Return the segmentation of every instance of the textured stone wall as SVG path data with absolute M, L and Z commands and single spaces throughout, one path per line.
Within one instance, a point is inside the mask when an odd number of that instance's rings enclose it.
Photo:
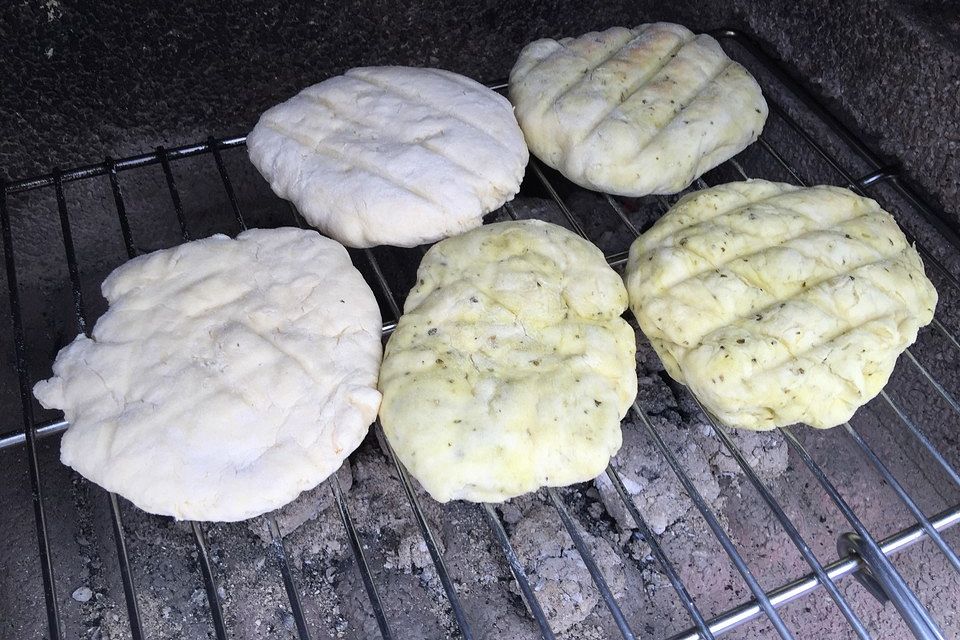
M 882 0 L 783 3 L 783 8 L 767 11 L 756 10 L 763 2 L 739 0 L 737 4 L 748 32 L 758 34 L 778 57 L 789 62 L 817 93 L 826 98 L 835 113 L 865 135 L 868 142 L 880 152 L 900 159 L 910 179 L 940 202 L 956 225 L 960 211 L 960 4 L 945 2 L 890 2 Z

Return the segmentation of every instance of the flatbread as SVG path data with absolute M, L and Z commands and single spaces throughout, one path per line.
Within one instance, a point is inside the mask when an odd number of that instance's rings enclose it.
M 264 113 L 246 141 L 251 160 L 280 197 L 291 200 L 309 223 L 349 247 L 368 247 L 383 244 L 408 247 L 430 242 L 479 226 L 483 215 L 499 207 L 518 192 L 529 155 L 510 103 L 503 96 L 463 76 L 437 69 L 398 67 L 357 68 L 312 86 Z
M 687 195 L 631 246 L 626 279 L 632 310 L 672 377 L 689 386 L 706 407 L 728 426 L 761 430 L 801 422 L 823 429 L 847 422 L 858 408 L 877 395 L 889 378 L 899 355 L 916 339 L 918 329 L 932 321 L 938 293 L 924 273 L 922 262 L 891 216 L 874 201 L 838 187 L 822 186 L 807 188 L 758 180 L 723 185 Z
M 596 247 L 562 227 L 535 220 L 491 224 L 437 244 L 427 252 L 418 271 L 418 282 L 406 300 L 404 313 L 387 345 L 379 384 L 384 397 L 380 415 L 386 437 L 405 466 L 436 500 L 500 501 L 546 486 L 560 486 L 591 479 L 601 473 L 621 443 L 620 421 L 636 394 L 635 334 L 621 315 L 628 302 L 623 284 Z
M 510 75 L 509 93 L 531 152 L 575 183 L 590 189 L 628 196 L 678 193 L 691 184 L 697 177 L 740 152 L 758 138 L 769 111 L 757 83 L 744 67 L 728 58 L 718 43 L 709 35 L 696 35 L 681 25 L 654 22 L 629 29 L 618 27 L 573 38 L 537 40 L 523 49 Z
M 311 230 L 287 229 L 246 231 L 233 240 L 221 234 L 139 257 L 116 269 L 103 283 L 102 293 L 111 305 L 93 329 L 92 338 L 80 335 L 57 355 L 51 379 L 37 383 L 33 391 L 44 407 L 62 409 L 70 426 L 62 438 L 61 461 L 103 487 L 127 498 L 143 510 L 180 519 L 230 521 L 246 519 L 280 507 L 328 477 L 363 440 L 381 402 L 376 386 L 381 353 L 381 321 L 377 301 L 341 245 Z

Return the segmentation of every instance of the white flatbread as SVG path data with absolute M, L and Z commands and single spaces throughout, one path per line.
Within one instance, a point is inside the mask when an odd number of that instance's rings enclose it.
M 628 302 L 623 284 L 596 247 L 562 227 L 535 220 L 491 224 L 437 244 L 427 252 L 418 271 L 418 283 L 407 297 L 404 313 L 387 345 L 379 384 L 384 396 L 380 416 L 384 431 L 399 458 L 436 500 L 500 501 L 546 486 L 560 486 L 591 479 L 601 473 L 621 443 L 620 421 L 636 395 L 635 334 L 621 315 Z
M 246 140 L 250 158 L 278 195 L 293 202 L 307 222 L 349 247 L 368 247 L 383 244 L 408 247 L 430 242 L 479 226 L 483 215 L 500 207 L 518 192 L 529 155 L 510 103 L 503 96 L 467 78 L 444 70 L 401 67 L 359 67 L 310 87 L 264 113 Z
M 708 409 L 729 426 L 761 430 L 801 422 L 821 429 L 848 421 L 856 409 L 877 395 L 887 381 L 900 354 L 915 341 L 919 328 L 931 322 L 938 295 L 925 273 L 918 253 L 907 241 L 893 217 L 872 200 L 838 187 L 822 186 L 807 188 L 755 180 L 722 185 L 686 196 L 631 246 L 626 279 L 632 310 L 672 377 L 689 386 Z
M 327 478 L 362 441 L 379 408 L 380 395 L 376 388 L 381 352 L 381 321 L 377 301 L 341 245 L 311 230 L 287 229 L 246 231 L 233 240 L 221 234 L 139 257 L 116 269 L 104 282 L 101 291 L 111 305 L 92 330 L 93 339 L 80 335 L 57 355 L 51 379 L 37 383 L 33 391 L 44 407 L 62 409 L 70 426 L 62 438 L 61 460 L 104 488 L 126 497 L 143 510 L 180 519 L 230 521 L 246 519 L 280 507 Z
M 708 35 L 696 35 L 680 25 L 656 22 L 629 29 L 618 27 L 573 38 L 537 40 L 523 49 L 510 75 L 509 93 L 531 152 L 574 182 L 589 189 L 629 196 L 678 193 L 707 171 L 740 152 L 758 138 L 769 111 L 756 81 L 741 65 L 730 60 L 717 42 Z

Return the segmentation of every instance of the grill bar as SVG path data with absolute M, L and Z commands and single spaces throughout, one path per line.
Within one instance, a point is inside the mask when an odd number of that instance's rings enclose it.
M 908 359 L 927 381 L 950 406 L 954 412 L 960 415 L 960 404 L 954 396 L 942 386 L 916 358 L 908 348 L 904 353 Z
M 582 537 L 563 503 L 562 499 L 554 487 L 547 487 L 546 493 L 559 514 L 564 527 L 567 531 L 613 618 L 622 636 L 627 640 L 632 640 L 636 638 L 596 562 L 591 552 Z
M 289 201 L 285 201 L 288 209 L 295 224 L 300 228 L 306 228 L 302 217 L 297 210 L 293 203 Z
M 529 165 L 533 170 L 538 179 L 547 191 L 551 198 L 557 205 L 566 219 L 570 224 L 573 230 L 580 236 L 589 240 L 581 224 L 572 213 L 546 176 L 543 171 L 538 160 L 532 157 L 530 158 Z
M 824 490 L 854 529 L 862 542 L 862 547 L 858 551 L 867 562 L 871 570 L 882 583 L 886 592 L 914 634 L 922 640 L 944 638 L 943 634 L 930 615 L 906 584 L 902 577 L 853 511 L 830 481 L 823 470 L 813 459 L 790 429 L 785 427 L 780 430 L 790 445 L 798 454 Z
M 701 410 L 707 417 L 714 432 L 734 458 L 751 483 L 764 500 L 805 560 L 809 564 L 818 580 L 825 588 L 858 637 L 864 640 L 869 640 L 871 636 L 862 621 L 852 609 L 824 568 L 776 499 L 750 466 L 729 436 L 720 426 L 717 420 L 696 400 Z
M 960 351 L 960 343 L 954 335 L 935 317 L 934 317 L 931 324 L 948 340 L 954 348 Z
M 804 186 L 808 186 L 808 184 L 784 158 L 766 139 L 762 134 L 757 140 L 763 150 L 775 160 L 780 166 L 786 170 L 794 181 L 799 185 Z M 745 179 L 749 179 L 744 172 Z
M 57 173 L 55 179 L 55 190 L 62 235 L 63 245 L 68 268 L 74 307 L 75 321 L 78 333 L 87 334 L 87 327 L 86 313 L 82 290 L 79 267 L 72 237 L 72 231 L 65 200 L 62 183 Z
M 794 638 L 793 636 L 761 587 L 745 562 L 705 501 L 673 454 L 664 442 L 650 420 L 635 401 L 633 407 L 634 412 L 641 420 L 652 440 L 680 481 L 687 493 L 743 579 L 757 600 L 762 611 L 766 614 L 777 633 L 786 640 Z
M 636 227 L 629 219 L 621 205 L 611 196 L 608 194 L 604 194 L 604 198 L 626 229 L 635 237 L 639 236 L 640 232 Z
M 112 159 L 107 158 L 105 162 L 109 166 L 108 174 L 122 236 L 127 253 L 130 258 L 135 257 L 139 252 L 135 246 L 123 196 L 122 191 L 117 174 L 116 165 Z
M 726 433 L 722 430 L 718 421 L 700 402 L 694 395 L 690 394 L 701 411 L 707 418 L 713 431 L 733 457 L 750 482 L 773 513 L 818 579 L 824 586 L 858 637 L 866 640 L 871 637 L 863 623 L 826 573 L 823 567 L 781 506 L 745 459 L 740 451 Z M 614 199 L 608 195 L 607 199 L 613 209 L 628 227 L 634 231 L 634 236 L 639 236 Z M 748 179 L 747 174 L 736 160 L 728 161 L 744 179 Z
M 399 322 L 402 312 L 396 298 L 387 282 L 379 263 L 371 249 L 363 249 L 364 253 L 373 272 L 379 286 L 384 295 L 388 305 L 394 316 L 394 320 Z
M 887 483 L 897 494 L 901 500 L 911 512 L 914 517 L 946 557 L 955 570 L 960 572 L 960 559 L 944 540 L 916 503 L 910 496 L 888 468 L 851 424 L 848 422 L 843 425 L 846 432 L 856 443 Z
M 359 536 L 355 528 L 338 480 L 336 474 L 333 474 L 328 481 L 340 516 L 366 592 L 370 601 L 378 626 L 381 636 L 385 640 L 393 640 L 393 634 L 387 621 L 381 600 L 364 554 Z
M 815 574 L 811 572 L 803 577 L 768 592 L 772 603 L 779 608 L 818 589 L 821 584 Z M 756 602 L 751 601 L 733 608 L 709 621 L 711 630 L 718 634 L 727 632 L 761 615 L 762 611 Z M 927 536 L 920 525 L 915 525 L 883 540 L 880 544 L 881 549 L 885 555 L 891 556 L 924 540 Z M 855 554 L 849 554 L 824 567 L 831 579 L 837 581 L 841 578 L 856 572 L 865 566 L 863 559 Z M 960 524 L 960 507 L 953 507 L 934 516 L 931 522 L 939 532 Z M 697 640 L 701 637 L 694 627 L 671 637 L 667 640 Z
M 64 431 L 70 425 L 64 419 L 43 424 L 32 429 L 33 436 L 36 438 L 41 438 L 58 434 Z M 0 450 L 7 448 L 24 444 L 27 439 L 24 431 L 16 431 L 8 434 L 0 439 Z
M 217 584 L 208 550 L 208 544 L 202 528 L 199 523 L 191 521 L 191 527 L 198 553 L 198 560 L 201 570 L 215 634 L 218 640 L 227 640 L 228 635 L 226 628 Z
M 743 168 L 740 164 L 735 158 L 732 158 L 726 163 L 733 167 L 743 180 L 748 180 L 749 177 Z
M 864 188 L 878 182 L 892 179 L 897 177 L 896 168 L 892 166 L 891 168 L 878 170 L 870 173 L 862 177 L 856 181 L 856 185 L 862 188 Z
M 641 537 L 649 545 L 654 556 L 665 572 L 674 589 L 678 595 L 682 604 L 692 619 L 701 637 L 705 640 L 713 640 L 714 636 L 694 601 L 653 533 L 649 528 L 626 489 L 618 473 L 613 465 L 609 465 L 606 470 L 607 475 L 640 532 Z
M 83 298 L 79 264 L 76 257 L 75 247 L 72 238 L 72 230 L 61 180 L 57 171 L 54 179 L 56 197 L 65 255 L 67 262 L 74 304 L 75 325 L 78 332 L 87 335 L 86 309 Z M 108 492 L 111 519 L 124 593 L 132 635 L 136 639 L 143 637 L 142 625 L 137 602 L 137 595 L 127 550 L 119 502 L 115 494 Z
M 172 171 L 169 161 L 169 153 L 162 147 L 158 147 L 157 151 L 173 205 L 181 232 L 182 238 L 184 242 L 189 242 L 192 238 L 185 218 L 181 198 Z
M 274 515 L 270 513 L 266 518 L 272 541 L 271 545 L 281 573 L 281 577 L 291 606 L 291 611 L 300 640 L 310 640 L 311 636 L 308 629 L 298 591 L 291 572 L 283 539 L 279 526 Z
M 47 616 L 48 631 L 52 640 L 61 640 L 62 632 L 48 532 L 43 496 L 43 485 L 38 463 L 32 399 L 27 361 L 22 317 L 12 237 L 12 230 L 5 191 L 0 197 L 0 222 L 7 279 L 10 313 L 13 334 L 15 366 L 17 372 L 23 427 L 23 435 L 27 450 L 27 460 L 38 545 L 39 558 Z
M 642 409 L 634 402 L 633 409 L 643 422 L 655 444 L 669 464 L 698 510 L 746 583 L 757 599 L 779 635 L 785 639 L 793 639 L 792 635 L 756 580 L 743 559 L 686 473 L 666 446 Z M 539 167 L 535 160 L 530 161 L 540 181 L 579 235 L 589 242 L 589 239 L 556 190 Z M 707 188 L 706 182 L 698 178 L 696 182 L 701 189 Z M 608 606 L 615 603 L 611 597 Z M 611 611 L 617 619 L 616 613 L 611 607 Z M 600 586 L 595 575 L 593 580 Z M 581 554 L 586 564 L 588 559 Z
M 426 519 L 407 471 L 396 455 L 386 438 L 378 418 L 375 424 L 382 436 L 381 443 L 388 457 L 393 461 L 419 528 L 442 585 L 447 595 L 456 621 L 464 640 L 471 640 L 473 636 L 470 624 L 460 602 L 459 597 L 447 570 L 444 559 Z M 370 248 L 363 250 L 397 322 L 402 314 L 395 295 L 387 282 L 379 263 Z
M 960 488 L 960 473 L 953 467 L 933 444 L 926 435 L 915 423 L 911 418 L 905 414 L 897 403 L 887 394 L 885 390 L 881 390 L 880 395 L 894 411 L 912 434 L 922 444 L 941 467 L 951 478 L 956 485 Z
M 502 550 L 523 598 L 538 625 L 541 636 L 544 640 L 556 640 L 540 604 L 535 595 L 524 570 L 523 565 L 512 546 L 505 530 L 491 503 L 483 503 L 482 507 L 484 516 Z
M 142 640 L 145 636 L 143 631 L 137 598 L 137 593 L 133 577 L 126 544 L 125 534 L 119 502 L 116 494 L 109 492 L 108 496 L 110 505 L 112 529 L 117 550 L 118 558 L 131 632 L 132 640 Z
M 217 140 L 211 136 L 207 143 L 211 150 L 214 159 L 226 194 L 239 227 L 241 231 L 248 230 L 233 188 L 232 183 L 227 171 L 221 155 L 220 146 Z

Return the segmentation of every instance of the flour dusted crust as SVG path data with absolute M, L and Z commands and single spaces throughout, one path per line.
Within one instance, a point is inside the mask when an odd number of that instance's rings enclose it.
M 62 409 L 70 426 L 62 438 L 61 460 L 94 482 L 131 500 L 145 511 L 183 519 L 228 521 L 243 520 L 280 507 L 334 472 L 363 439 L 378 410 L 380 398 L 376 385 L 381 353 L 381 319 L 375 298 L 341 245 L 311 230 L 287 229 L 246 231 L 233 240 L 221 234 L 139 257 L 113 271 L 101 288 L 111 306 L 95 325 L 92 339 L 81 335 L 61 351 L 53 366 L 54 377 L 36 384 L 34 393 L 45 407 Z
M 574 182 L 590 189 L 629 196 L 678 193 L 702 174 L 741 151 L 758 138 L 769 111 L 756 81 L 741 65 L 730 60 L 713 37 L 694 34 L 680 25 L 656 22 L 631 29 L 618 27 L 573 38 L 537 40 L 523 49 L 510 75 L 509 93 L 531 152 Z
M 631 246 L 626 279 L 631 308 L 671 376 L 689 386 L 708 409 L 729 426 L 762 430 L 799 422 L 826 429 L 848 421 L 856 409 L 877 395 L 888 379 L 898 357 L 916 338 L 918 329 L 932 321 L 938 293 L 924 273 L 922 262 L 891 216 L 874 201 L 841 188 L 826 186 L 808 188 L 756 180 L 723 185 L 687 195 Z
M 636 394 L 635 335 L 621 316 L 628 302 L 623 284 L 596 247 L 567 230 L 543 221 L 494 223 L 437 244 L 427 252 L 418 271 L 418 282 L 406 299 L 405 311 L 387 345 L 379 384 L 384 397 L 380 415 L 385 434 L 402 462 L 436 500 L 500 501 L 546 486 L 559 486 L 590 479 L 601 473 L 621 443 L 620 421 Z
M 479 226 L 483 215 L 501 206 L 518 192 L 529 155 L 510 103 L 499 94 L 463 76 L 437 69 L 397 67 L 359 67 L 310 87 L 264 113 L 246 141 L 251 160 L 279 196 L 291 200 L 309 223 L 348 246 L 367 247 L 383 244 L 408 247 L 434 241 Z

